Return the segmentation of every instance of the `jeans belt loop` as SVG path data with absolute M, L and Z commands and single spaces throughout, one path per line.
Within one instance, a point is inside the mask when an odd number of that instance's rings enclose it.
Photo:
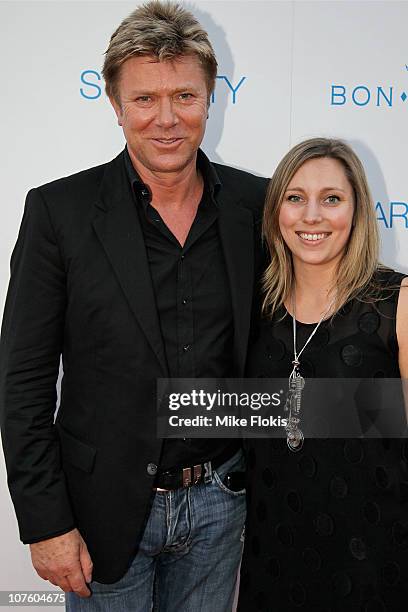
M 194 465 L 193 472 L 193 484 L 195 485 L 200 483 L 202 479 L 202 465 L 200 464 L 196 465 Z
M 209 462 L 204 463 L 204 471 L 205 469 L 204 476 L 204 483 L 208 484 L 209 483 L 212 481 L 212 475 L 213 471 L 212 470 L 212 466 L 211 461 L 207 461 Z

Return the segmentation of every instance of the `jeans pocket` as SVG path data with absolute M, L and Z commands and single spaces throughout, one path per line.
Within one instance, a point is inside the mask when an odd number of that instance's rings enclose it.
M 218 471 L 214 471 L 213 474 L 213 482 L 224 492 L 231 496 L 235 497 L 239 497 L 245 495 L 246 491 L 246 489 L 244 488 L 238 491 L 234 491 L 228 488 L 223 482 L 217 472 Z
M 213 482 L 225 493 L 234 497 L 239 497 L 245 495 L 247 489 L 243 488 L 237 491 L 229 489 L 224 483 L 225 478 L 228 473 L 237 472 L 245 472 L 245 459 L 242 451 L 239 452 L 223 464 L 213 471 Z

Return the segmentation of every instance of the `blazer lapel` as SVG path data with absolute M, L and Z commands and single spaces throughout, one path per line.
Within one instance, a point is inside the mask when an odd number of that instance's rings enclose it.
M 218 199 L 220 209 L 219 220 L 219 230 L 225 258 L 230 284 L 234 323 L 234 348 L 236 352 L 236 363 L 238 367 L 238 375 L 243 377 L 245 365 L 249 332 L 251 311 L 253 295 L 254 267 L 254 229 L 252 212 L 238 205 L 236 200 L 229 195 L 223 195 L 221 190 Z
M 97 235 L 108 257 L 125 296 L 147 339 L 157 357 L 163 372 L 164 377 L 168 377 L 168 371 L 152 283 L 142 231 L 128 178 L 126 174 L 123 158 L 123 152 L 107 166 L 101 186 L 100 194 L 97 204 L 98 212 L 92 223 Z

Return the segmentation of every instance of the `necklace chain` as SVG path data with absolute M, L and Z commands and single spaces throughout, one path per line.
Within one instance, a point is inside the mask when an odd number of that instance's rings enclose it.
M 299 359 L 301 355 L 317 331 L 319 327 L 327 315 L 330 311 L 334 303 L 334 298 L 330 303 L 327 309 L 325 310 L 320 319 L 307 339 L 301 350 L 297 353 L 296 325 L 296 312 L 295 295 L 295 291 L 293 291 L 292 298 L 292 312 L 293 334 L 293 345 L 294 359 L 292 363 L 294 367 L 290 377 L 291 377 L 299 367 L 300 363 Z
M 317 331 L 322 322 L 331 309 L 334 303 L 334 298 L 330 303 L 304 344 L 301 350 L 297 353 L 296 330 L 296 316 L 295 291 L 292 292 L 292 312 L 293 334 L 293 344 L 294 358 L 292 362 L 293 368 L 289 376 L 289 383 L 288 392 L 285 409 L 288 413 L 288 422 L 285 428 L 287 433 L 287 443 L 290 450 L 295 452 L 301 449 L 303 445 L 304 436 L 300 428 L 301 414 L 301 397 L 305 382 L 299 371 L 300 361 L 300 357 L 307 346 Z

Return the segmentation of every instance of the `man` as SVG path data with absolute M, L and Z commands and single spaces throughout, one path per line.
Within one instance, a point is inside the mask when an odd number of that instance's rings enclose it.
M 107 92 L 127 141 L 127 148 L 111 162 L 29 191 L 20 232 L 11 260 L 11 277 L 3 321 L 1 352 L 1 415 L 3 442 L 10 487 L 23 542 L 30 544 L 33 564 L 39 575 L 66 591 L 68 610 L 127 610 L 146 612 L 152 608 L 169 611 L 225 611 L 231 609 L 245 515 L 245 490 L 232 491 L 223 481 L 230 472 L 243 471 L 243 454 L 236 440 L 167 440 L 164 444 L 156 436 L 156 379 L 162 377 L 222 377 L 243 375 L 258 255 L 259 221 L 267 181 L 240 171 L 210 163 L 199 147 L 204 134 L 217 63 L 207 35 L 192 15 L 178 5 L 150 2 L 125 19 L 111 38 L 103 69 Z M 60 406 L 55 425 L 56 383 L 61 353 L 64 371 Z

